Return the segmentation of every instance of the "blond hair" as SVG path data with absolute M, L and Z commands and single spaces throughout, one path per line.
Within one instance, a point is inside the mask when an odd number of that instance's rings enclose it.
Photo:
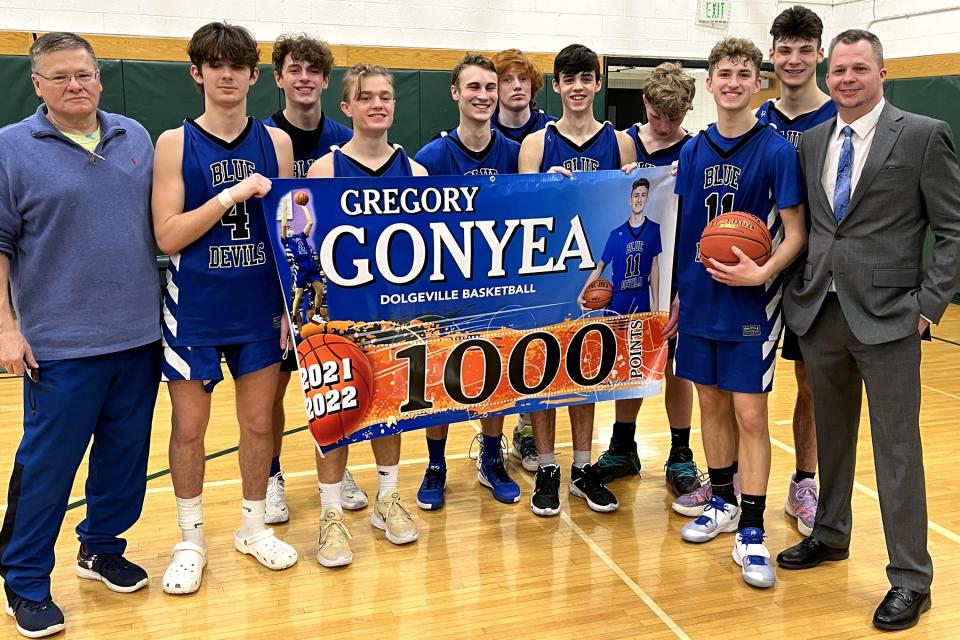
M 682 118 L 686 112 L 692 109 L 692 105 L 695 94 L 695 81 L 693 77 L 685 73 L 680 64 L 667 62 L 659 65 L 654 69 L 644 85 L 643 94 L 650 106 L 660 116 L 669 119 L 675 119 Z
M 367 77 L 372 76 L 383 76 L 390 83 L 391 87 L 395 89 L 394 78 L 386 67 L 363 63 L 355 65 L 348 70 L 345 74 L 342 81 L 342 100 L 349 103 L 352 99 L 356 99 L 360 96 L 362 80 Z

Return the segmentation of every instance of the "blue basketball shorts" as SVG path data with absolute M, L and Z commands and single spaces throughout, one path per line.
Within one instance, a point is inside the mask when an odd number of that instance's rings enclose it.
M 164 341 L 163 345 L 162 374 L 162 381 L 201 380 L 207 392 L 212 392 L 217 383 L 223 380 L 223 374 L 220 363 L 223 356 L 234 379 L 278 363 L 281 359 L 282 353 L 276 337 L 271 339 L 253 342 L 220 346 L 201 346 L 197 347 L 171 346 Z
M 719 341 L 682 333 L 678 336 L 674 365 L 674 374 L 697 384 L 716 386 L 723 391 L 749 393 L 769 393 L 772 389 L 777 353 L 777 340 L 759 341 Z

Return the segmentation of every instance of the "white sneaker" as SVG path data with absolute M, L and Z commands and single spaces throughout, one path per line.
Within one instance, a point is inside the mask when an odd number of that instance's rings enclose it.
M 712 496 L 710 502 L 706 504 L 702 515 L 684 526 L 681 530 L 681 538 L 686 541 L 696 543 L 702 543 L 714 539 L 719 533 L 732 532 L 737 530 L 740 517 L 740 511 L 739 507 L 726 503 L 720 496 Z
M 276 538 L 274 531 L 270 527 L 245 538 L 239 536 L 239 529 L 234 535 L 235 549 L 246 555 L 252 555 L 264 566 L 272 570 L 281 570 L 291 567 L 296 563 L 298 558 L 296 550 L 290 545 Z
M 773 566 L 769 562 L 770 554 L 764 544 L 764 532 L 758 528 L 749 527 L 737 533 L 732 554 L 733 560 L 741 567 L 744 580 L 747 584 L 760 588 L 768 588 L 774 586 L 776 578 Z
M 276 474 L 268 478 L 268 482 L 266 496 L 266 509 L 265 522 L 269 524 L 286 523 L 289 519 L 289 513 L 285 498 L 285 481 L 281 471 Z
M 349 541 L 352 537 L 346 528 L 342 511 L 334 508 L 329 508 L 321 519 L 317 551 L 318 563 L 325 567 L 335 567 L 348 565 L 352 562 L 353 556 Z
M 171 553 L 171 560 L 163 576 L 163 592 L 176 595 L 193 593 L 197 591 L 201 584 L 203 571 L 206 563 L 205 554 L 205 548 L 190 542 L 179 542 L 174 547 Z
M 374 511 L 371 515 L 371 525 L 386 532 L 386 537 L 390 542 L 400 545 L 416 541 L 419 536 L 418 526 L 409 512 L 402 503 L 399 493 L 395 491 L 381 499 L 376 500 Z
M 368 504 L 368 497 L 365 491 L 357 484 L 349 470 L 345 468 L 340 491 L 340 500 L 343 508 L 349 510 L 357 510 L 365 508 Z

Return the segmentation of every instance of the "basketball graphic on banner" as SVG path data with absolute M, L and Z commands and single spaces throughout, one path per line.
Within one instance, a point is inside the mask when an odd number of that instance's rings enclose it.
M 334 443 L 352 434 L 359 426 L 371 403 L 374 387 L 372 367 L 365 353 L 352 341 L 341 336 L 323 333 L 317 333 L 305 337 L 297 347 L 302 387 L 304 392 L 309 429 L 317 444 L 324 446 Z

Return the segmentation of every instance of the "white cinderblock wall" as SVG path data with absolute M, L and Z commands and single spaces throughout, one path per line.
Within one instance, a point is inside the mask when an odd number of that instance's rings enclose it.
M 960 1 L 951 0 L 838 0 L 832 8 L 833 34 L 848 28 L 866 28 L 877 34 L 883 43 L 885 58 L 892 58 L 960 52 Z
M 0 0 L 0 30 L 68 30 L 90 33 L 187 37 L 203 23 L 224 18 L 248 27 L 259 40 L 271 40 L 282 32 L 306 30 L 338 44 L 496 50 L 513 46 L 532 51 L 555 51 L 576 40 L 603 53 L 634 55 L 672 55 L 701 58 L 724 31 L 695 26 L 696 0 Z M 726 31 L 765 42 L 769 25 L 777 10 L 776 0 L 732 0 L 732 20 Z
M 703 28 L 695 24 L 697 0 L 0 0 L 0 30 L 70 30 L 89 33 L 187 37 L 204 22 L 225 18 L 250 28 L 258 39 L 269 40 L 283 32 L 305 30 L 338 44 L 494 50 L 514 46 L 533 51 L 554 51 L 576 40 L 606 54 L 694 57 L 704 57 L 711 44 L 725 32 L 749 37 L 767 49 L 769 23 L 779 10 L 793 2 L 773 0 L 732 0 L 731 22 L 726 29 Z M 870 26 L 884 41 L 889 58 L 960 51 L 960 11 L 954 10 L 923 16 L 885 20 L 889 17 L 959 6 L 957 0 L 812 0 L 802 3 L 820 13 L 830 36 L 845 28 Z

